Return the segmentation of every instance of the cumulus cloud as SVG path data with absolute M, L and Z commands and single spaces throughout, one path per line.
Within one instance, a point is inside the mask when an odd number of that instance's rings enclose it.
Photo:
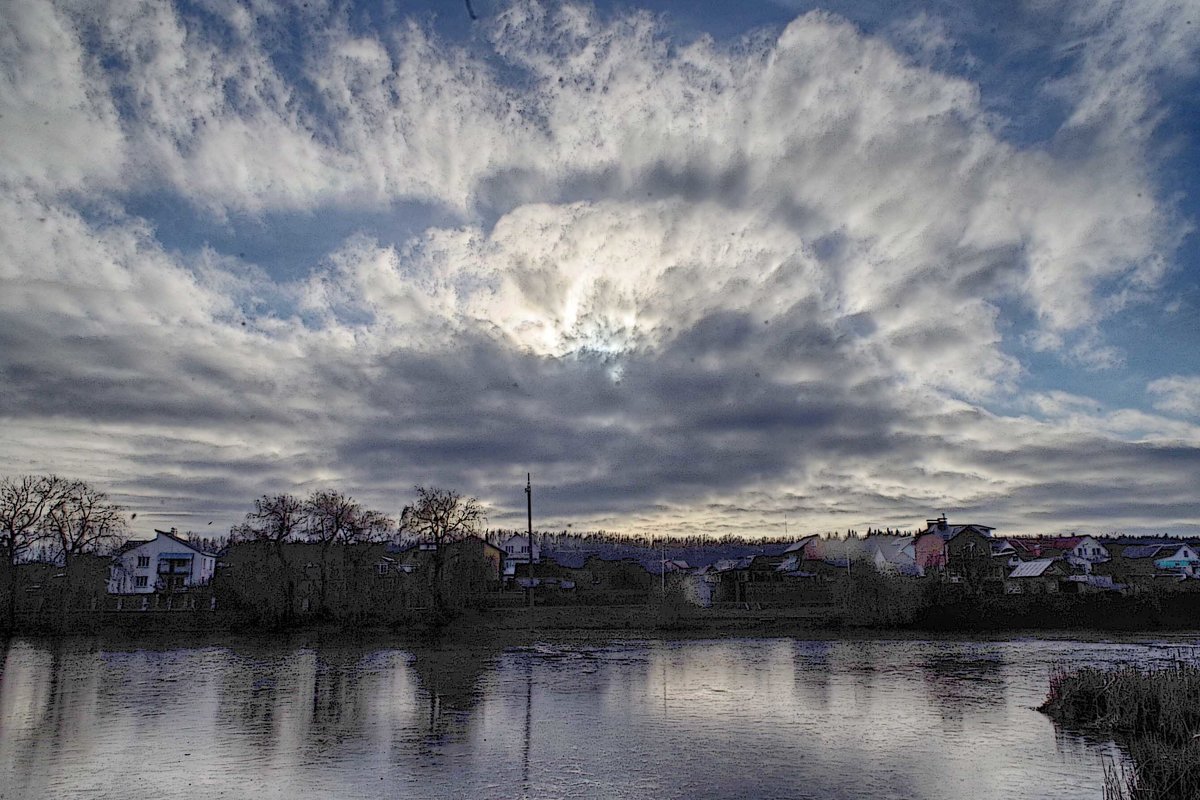
M 760 531 L 785 512 L 803 525 L 907 524 L 933 507 L 987 513 L 1015 525 L 1091 522 L 1095 484 L 1107 485 L 1107 508 L 1121 525 L 1196 524 L 1183 485 L 1195 479 L 1199 440 L 1192 424 L 1050 391 L 1027 402 L 1032 416 L 995 416 L 988 404 L 1012 396 L 1025 373 L 1013 341 L 1095 368 L 1118 368 L 1122 355 L 1104 341 L 1099 323 L 1156 288 L 1186 227 L 1156 190 L 1146 135 L 1100 138 L 1095 120 L 1152 130 L 1155 80 L 1195 47 L 1184 35 L 1149 62 L 1133 45 L 1153 29 L 1142 15 L 1113 14 L 1122 30 L 1087 44 L 1073 82 L 1080 100 L 1056 141 L 1026 148 L 1012 142 L 971 81 L 934 70 L 954 31 L 927 18 L 897 28 L 924 47 L 917 59 L 821 11 L 735 41 L 677 38 L 651 14 L 518 0 L 490 19 L 472 43 L 449 43 L 413 20 L 364 32 L 344 12 L 316 5 L 298 17 L 210 2 L 203 14 L 158 3 L 34 5 L 4 23 L 4 144 L 0 222 L 0 415 L 18 428 L 0 447 L 21 469 L 60 469 L 112 481 L 132 503 L 164 503 L 221 519 L 260 492 L 338 483 L 388 509 L 414 481 L 462 486 L 496 503 L 502 522 L 525 470 L 539 473 L 539 511 L 556 523 L 652 530 Z M 368 227 L 284 278 L 211 248 L 177 251 L 162 244 L 152 220 L 129 213 L 128 196 L 180 196 L 213 222 L 297 210 L 319 226 L 328 209 L 384 211 L 405 200 L 437 208 L 435 224 L 397 242 Z M 1114 75 L 1138 75 L 1141 114 L 1116 118 Z M 1161 412 L 1194 415 L 1174 377 L 1148 386 Z M 28 123 L 54 112 L 63 136 L 39 138 Z M 1019 307 L 1036 323 L 1013 333 L 1004 317 Z M 1139 505 L 1156 480 L 1162 511 Z M 1179 10 L 1168 4 L 1147 12 L 1165 20 Z M 282 57 L 289 31 L 304 47 Z
M 1200 418 L 1200 376 L 1189 376 L 1174 375 L 1151 381 L 1147 386 L 1147 392 L 1155 398 L 1154 407 L 1164 412 L 1189 417 Z
M 0 27 L 0 53 L 4 53 L 4 70 L 0 72 L 0 139 L 5 157 L 0 165 L 0 182 L 55 191 L 77 189 L 83 184 L 104 185 L 116 182 L 124 164 L 126 143 L 119 128 L 107 81 L 80 41 L 79 32 L 69 17 L 48 3 L 7 3 Z

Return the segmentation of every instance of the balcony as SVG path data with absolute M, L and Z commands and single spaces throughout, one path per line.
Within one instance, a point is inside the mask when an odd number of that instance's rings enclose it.
M 171 561 L 160 561 L 157 566 L 157 574 L 161 576 L 179 575 L 180 576 L 190 576 L 192 569 L 191 561 L 185 561 L 173 560 Z

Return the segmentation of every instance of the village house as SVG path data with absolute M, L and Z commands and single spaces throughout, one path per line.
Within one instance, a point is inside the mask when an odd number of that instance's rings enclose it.
M 1111 556 L 1109 550 L 1099 541 L 1090 536 L 1051 537 L 1040 537 L 1029 540 L 1030 544 L 1029 549 L 1033 550 L 1038 557 L 1062 557 L 1073 566 L 1080 567 L 1089 572 L 1093 565 L 1107 561 Z
M 1178 571 L 1185 574 L 1192 575 L 1196 574 L 1200 565 L 1200 558 L 1195 549 L 1186 544 L 1184 544 L 1176 548 L 1172 546 L 1162 546 L 1154 556 L 1154 564 L 1157 569 L 1167 571 Z
M 944 572 L 952 582 L 965 582 L 974 586 L 986 588 L 999 592 L 1003 581 L 1008 571 L 1006 558 L 993 556 L 992 540 L 973 526 L 966 526 L 946 543 Z
M 110 568 L 108 586 L 108 594 L 147 594 L 157 591 L 172 592 L 209 583 L 215 571 L 217 555 L 193 546 L 174 529 L 169 532 L 155 529 L 156 537 L 150 540 L 128 542 L 119 549 Z
M 916 562 L 915 545 L 915 537 L 894 535 L 875 534 L 869 535 L 864 541 L 865 551 L 879 572 L 884 574 L 916 577 L 922 575 L 923 571 Z
M 517 564 L 538 564 L 541 560 L 541 549 L 535 538 L 520 534 L 514 534 L 502 539 L 499 543 L 499 548 L 503 554 L 503 573 L 505 577 L 513 577 L 516 573 Z
M 927 527 L 915 536 L 913 547 L 915 563 L 926 573 L 935 570 L 946 570 L 952 558 L 961 564 L 966 560 L 985 555 L 990 559 L 992 552 L 991 546 L 993 527 L 976 524 L 951 525 L 943 515 L 934 520 L 927 520 Z
M 1184 581 L 1200 574 L 1200 554 L 1194 545 L 1177 540 L 1154 539 L 1148 538 L 1130 538 L 1106 541 L 1105 546 L 1111 555 L 1110 560 L 1093 565 L 1092 573 L 1110 577 L 1114 582 L 1125 585 L 1134 590 L 1165 587 L 1175 582 Z

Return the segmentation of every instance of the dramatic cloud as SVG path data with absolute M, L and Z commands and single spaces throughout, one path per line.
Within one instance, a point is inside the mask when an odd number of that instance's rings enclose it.
M 1014 530 L 1199 529 L 1200 434 L 1194 377 L 1161 376 L 1119 408 L 1063 387 L 1025 391 L 1036 361 L 1120 373 L 1127 356 L 1105 337 L 1105 322 L 1159 298 L 1191 225 L 1181 203 L 1162 189 L 1159 129 L 1171 87 L 1194 81 L 1198 39 L 1181 4 L 1115 3 L 1102 15 L 1083 5 L 1060 18 L 1072 66 L 1038 88 L 1066 108 L 1043 139 L 1023 142 L 969 72 L 944 68 L 956 50 L 954 23 L 927 14 L 897 18 L 875 35 L 822 10 L 737 38 L 680 36 L 667 17 L 519 0 L 486 17 L 467 38 L 450 38 L 424 16 L 365 25 L 353 8 L 262 8 L 215 1 L 185 10 L 160 3 L 29 3 L 0 23 L 0 189 L 0 453 L 13 471 L 65 471 L 109 486 L 150 519 L 227 528 L 258 493 L 336 484 L 387 510 L 401 507 L 413 482 L 457 486 L 493 504 L 493 524 L 513 523 L 525 471 L 536 472 L 539 517 L 548 525 L 679 532 L 776 532 L 784 514 L 802 527 L 911 526 L 932 510 L 981 515 Z M 211 242 L 257 228 L 259 236 L 298 236 L 317 257 L 281 268 Z

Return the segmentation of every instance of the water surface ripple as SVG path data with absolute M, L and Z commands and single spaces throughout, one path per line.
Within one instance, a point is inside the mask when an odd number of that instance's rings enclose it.
M 1181 642 L 943 641 L 740 639 L 424 647 L 373 642 L 244 639 L 198 647 L 123 645 L 86 639 L 14 640 L 0 653 L 0 798 L 379 798 L 882 798 L 944 800 L 1099 799 L 1103 760 L 1121 757 L 1112 745 L 1058 730 L 1033 708 L 1045 697 L 1048 676 L 1054 665 L 1164 662 Z

